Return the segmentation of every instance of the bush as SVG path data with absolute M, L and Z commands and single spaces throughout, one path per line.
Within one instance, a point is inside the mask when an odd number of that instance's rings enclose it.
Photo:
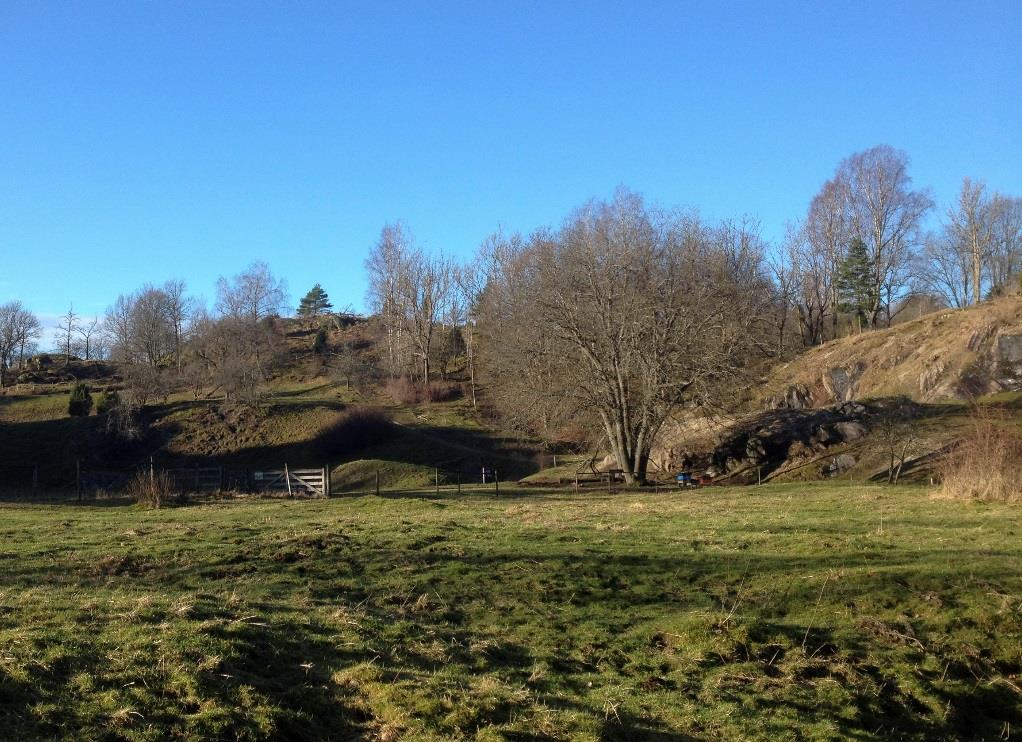
M 101 415 L 111 411 L 120 405 L 120 398 L 118 392 L 114 390 L 106 390 L 100 396 L 96 406 L 96 412 Z
M 367 447 L 390 439 L 395 433 L 395 428 L 388 415 L 380 409 L 364 406 L 356 406 L 348 409 L 341 413 L 319 436 L 318 443 L 322 455 L 329 457 Z
M 315 336 L 312 348 L 313 352 L 317 355 L 323 355 L 327 351 L 328 341 L 327 331 L 325 327 L 320 327 Z
M 181 503 L 185 501 L 185 495 L 174 492 L 171 478 L 165 471 L 150 472 L 146 471 L 140 471 L 128 482 L 127 493 L 136 503 L 149 508 L 158 508 L 165 504 L 173 502 Z
M 459 398 L 462 393 L 461 385 L 455 382 L 445 381 L 434 381 L 424 388 L 420 388 L 420 398 L 424 401 L 431 402 L 441 402 L 448 401 Z
M 88 385 L 81 383 L 76 383 L 72 388 L 68 405 L 68 413 L 70 416 L 85 417 L 89 415 L 93 406 L 93 400 Z
M 402 377 L 395 379 L 391 379 L 385 384 L 384 392 L 397 403 L 406 405 L 427 402 L 431 403 L 448 401 L 460 397 L 462 392 L 461 385 L 455 382 L 443 381 L 433 381 L 428 386 L 416 384 L 406 377 Z
M 391 378 L 386 383 L 384 389 L 386 395 L 390 397 L 398 404 L 416 404 L 419 400 L 419 395 L 417 386 L 407 377 Z
M 1009 419 L 989 413 L 979 412 L 973 420 L 965 436 L 943 461 L 940 467 L 941 482 L 940 495 L 951 498 L 1007 501 L 1012 500 L 1022 500 L 1022 432 Z

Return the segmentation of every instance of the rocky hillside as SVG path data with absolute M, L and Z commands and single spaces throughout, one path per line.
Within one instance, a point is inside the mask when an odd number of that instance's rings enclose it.
M 854 400 L 904 395 L 918 402 L 964 399 L 1006 391 L 1022 391 L 1022 297 L 1007 297 L 963 310 L 948 310 L 932 313 L 888 329 L 843 338 L 810 350 L 796 359 L 773 369 L 757 398 L 756 407 L 801 409 L 822 407 Z

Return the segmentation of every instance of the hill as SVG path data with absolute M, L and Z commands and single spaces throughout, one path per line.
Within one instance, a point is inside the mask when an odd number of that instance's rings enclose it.
M 364 491 L 374 485 L 377 474 L 386 488 L 421 486 L 437 482 L 476 481 L 482 468 L 497 469 L 506 480 L 534 473 L 536 448 L 528 441 L 501 433 L 464 397 L 458 369 L 448 376 L 442 400 L 396 398 L 383 381 L 357 377 L 333 367 L 332 358 L 361 359 L 368 363 L 375 350 L 366 322 L 350 316 L 329 324 L 327 358 L 311 350 L 320 322 L 304 320 L 284 320 L 285 356 L 266 385 L 264 397 L 255 405 L 227 403 L 213 390 L 187 390 L 184 383 L 174 384 L 164 397 L 151 398 L 140 413 L 138 440 L 111 440 L 102 414 L 73 419 L 66 412 L 71 382 L 86 379 L 95 394 L 124 388 L 124 381 L 113 364 L 74 361 L 66 366 L 59 361 L 47 366 L 46 373 L 27 374 L 0 396 L 0 490 L 29 491 L 36 470 L 39 490 L 66 494 L 74 485 L 78 468 L 124 471 L 153 464 L 161 468 L 222 467 L 236 472 L 284 467 L 330 467 L 334 492 Z M 352 410 L 370 409 L 386 420 L 386 433 L 371 439 L 358 434 L 338 436 L 335 430 Z
M 826 343 L 774 368 L 764 381 L 755 398 L 757 406 L 797 408 L 820 407 L 859 399 L 904 396 L 919 402 L 965 399 L 1001 392 L 1022 391 L 1022 298 L 1013 295 L 965 309 L 934 312 L 890 328 L 846 337 Z

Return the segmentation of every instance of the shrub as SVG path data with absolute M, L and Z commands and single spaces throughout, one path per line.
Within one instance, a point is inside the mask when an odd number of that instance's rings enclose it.
M 85 417 L 89 415 L 93 406 L 93 400 L 88 385 L 81 383 L 76 383 L 72 388 L 68 405 L 68 413 L 70 416 Z
M 328 342 L 328 337 L 326 327 L 320 327 L 315 336 L 312 348 L 313 352 L 318 355 L 322 355 L 326 353 Z
M 100 396 L 96 406 L 96 412 L 101 415 L 111 411 L 120 405 L 120 398 L 117 390 L 106 390 Z
M 390 379 L 386 384 L 384 390 L 386 394 L 399 404 L 416 404 L 422 402 L 445 402 L 460 397 L 462 392 L 461 385 L 455 382 L 445 381 L 433 381 L 428 386 L 414 383 L 406 377 L 402 377 L 395 379 Z
M 419 400 L 419 391 L 417 387 L 408 377 L 390 378 L 386 383 L 384 389 L 386 395 L 390 397 L 399 404 L 416 404 Z
M 462 390 L 459 383 L 447 381 L 434 381 L 429 384 L 428 387 L 422 388 L 420 396 L 422 400 L 429 402 L 441 402 L 453 400 L 461 396 Z
M 321 453 L 326 456 L 332 456 L 370 446 L 387 440 L 395 434 L 395 428 L 388 415 L 380 409 L 364 406 L 356 406 L 348 409 L 341 413 L 319 436 L 318 443 Z
M 965 436 L 943 461 L 940 467 L 941 482 L 940 495 L 948 498 L 991 500 L 1022 500 L 1022 431 L 1002 416 L 980 412 L 974 417 Z
M 136 503 L 149 508 L 158 508 L 165 504 L 172 502 L 180 503 L 185 501 L 185 496 L 174 492 L 171 478 L 166 472 L 162 471 L 151 472 L 147 471 L 140 471 L 128 482 L 127 493 Z

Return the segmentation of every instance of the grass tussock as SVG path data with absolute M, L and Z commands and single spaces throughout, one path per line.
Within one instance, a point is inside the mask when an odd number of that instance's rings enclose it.
M 970 422 L 964 437 L 943 461 L 940 468 L 941 484 L 937 496 L 952 499 L 970 499 L 992 501 L 1022 501 L 1022 431 L 1003 416 L 992 412 L 977 412 Z
M 174 502 L 180 503 L 184 498 L 183 494 L 175 492 L 171 478 L 165 471 L 139 471 L 129 482 L 126 490 L 129 497 L 139 505 L 149 508 L 159 508 L 167 504 Z

